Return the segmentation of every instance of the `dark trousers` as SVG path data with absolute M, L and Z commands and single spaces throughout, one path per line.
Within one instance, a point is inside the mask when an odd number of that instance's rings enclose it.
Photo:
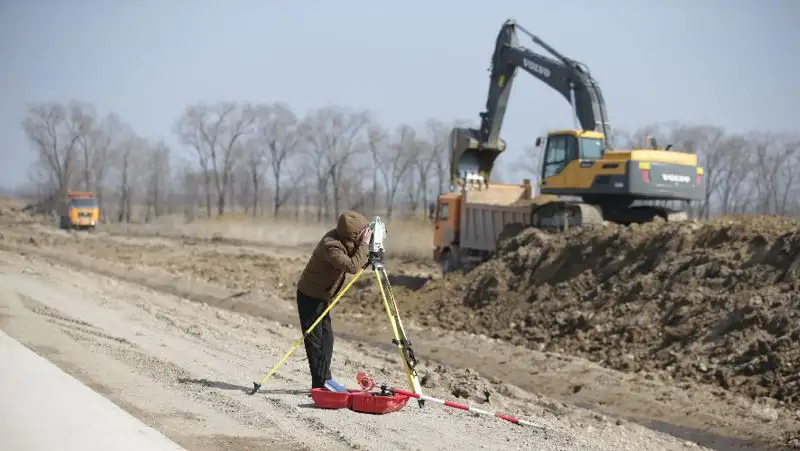
M 304 342 L 311 375 L 311 388 L 322 388 L 327 380 L 332 379 L 330 368 L 333 351 L 334 337 L 330 314 L 326 314 L 310 334 L 306 335 Z M 300 322 L 303 332 L 307 331 L 328 305 L 326 301 L 310 297 L 297 290 L 297 305 Z

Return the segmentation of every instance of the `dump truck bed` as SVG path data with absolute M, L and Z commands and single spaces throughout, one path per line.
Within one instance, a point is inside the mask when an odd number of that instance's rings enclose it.
M 463 249 L 469 249 L 479 251 L 492 252 L 496 250 L 498 238 L 507 224 L 515 223 L 530 224 L 531 218 L 531 205 L 504 206 L 477 204 L 464 204 L 460 236 L 461 240 L 460 245 Z
M 477 191 L 468 191 L 464 193 L 460 223 L 460 248 L 486 252 L 495 252 L 498 239 L 505 226 L 512 223 L 530 224 L 532 207 L 531 201 L 527 199 L 528 194 L 525 187 L 518 185 L 494 185 L 485 190 Z

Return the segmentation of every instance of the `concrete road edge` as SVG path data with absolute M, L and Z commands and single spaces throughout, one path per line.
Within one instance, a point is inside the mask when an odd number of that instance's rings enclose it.
M 56 366 L 4 333 L 0 330 L 0 432 L 4 449 L 31 451 L 60 450 L 137 451 L 186 450 L 156 430 L 148 426 Z

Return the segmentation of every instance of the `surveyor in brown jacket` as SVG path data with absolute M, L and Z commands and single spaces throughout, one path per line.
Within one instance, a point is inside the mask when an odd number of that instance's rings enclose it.
M 347 211 L 339 216 L 336 228 L 326 233 L 316 246 L 298 282 L 297 289 L 297 306 L 302 330 L 305 332 L 321 314 L 343 286 L 347 274 L 354 274 L 364 267 L 368 259 L 368 246 L 371 236 L 367 218 L 357 212 Z M 327 381 L 332 380 L 330 368 L 334 338 L 330 315 L 326 314 L 324 318 L 304 340 L 311 376 L 311 388 L 324 388 Z

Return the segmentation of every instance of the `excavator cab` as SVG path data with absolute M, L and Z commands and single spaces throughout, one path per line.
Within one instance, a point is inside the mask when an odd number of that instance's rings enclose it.
M 692 200 L 701 199 L 705 189 L 702 176 L 703 170 L 698 164 L 697 155 L 674 151 L 660 150 L 655 140 L 648 137 L 648 145 L 652 149 L 616 150 L 606 149 L 604 135 L 596 131 L 562 130 L 549 133 L 544 144 L 541 138 L 536 139 L 537 147 L 544 146 L 541 170 L 541 194 L 577 196 L 587 203 L 601 206 L 605 213 L 614 210 L 622 211 L 636 200 Z
M 568 164 L 576 160 L 587 161 L 594 161 L 602 159 L 605 153 L 604 139 L 601 133 L 590 131 L 568 130 L 550 132 L 544 141 L 541 137 L 537 137 L 535 144 L 538 149 L 546 140 L 542 162 L 542 180 L 556 175 L 562 172 Z

